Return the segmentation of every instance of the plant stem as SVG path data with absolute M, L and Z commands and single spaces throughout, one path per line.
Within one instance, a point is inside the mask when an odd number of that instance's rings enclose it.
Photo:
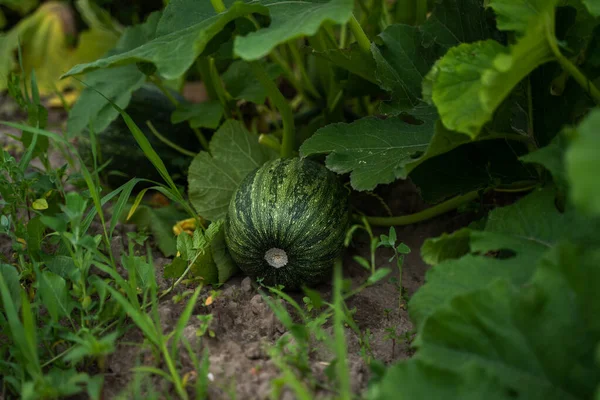
M 218 100 L 217 92 L 210 77 L 210 63 L 208 58 L 204 57 L 199 57 L 196 64 L 198 72 L 207 92 L 209 99 L 214 100 Z
M 188 396 L 186 391 L 182 384 L 181 380 L 168 351 L 163 342 L 161 346 L 161 351 L 163 354 L 164 360 L 170 373 L 173 378 L 173 383 L 178 394 L 181 399 L 187 400 Z
M 306 98 L 306 96 L 304 93 L 304 88 L 300 82 L 299 82 L 290 66 L 287 62 L 275 48 L 269 55 L 270 59 L 281 67 L 283 71 L 283 74 L 292 86 L 301 94 Z
M 262 65 L 258 62 L 252 62 L 251 64 L 254 74 L 266 90 L 269 97 L 273 104 L 278 110 L 281 116 L 283 124 L 283 137 L 281 149 L 281 157 L 292 157 L 294 152 L 295 140 L 295 133 L 293 113 L 289 104 L 275 83 L 270 78 Z
M 155 75 L 150 76 L 150 81 L 154 83 L 176 108 L 180 105 L 179 101 L 173 96 L 160 78 Z M 197 137 L 200 143 L 205 150 L 209 151 L 208 141 L 207 140 L 202 133 L 198 128 L 191 128 Z
M 298 49 L 294 44 L 290 43 L 289 45 L 289 49 L 296 66 L 300 72 L 301 78 L 303 82 L 306 86 L 307 91 L 316 98 L 320 100 L 321 96 L 317 89 L 314 86 L 306 70 L 302 56 L 298 50 Z
M 340 49 L 344 49 L 346 46 L 347 36 L 348 26 L 347 24 L 343 24 L 341 27 L 340 32 L 340 38 L 339 47 Z
M 578 67 L 562 54 L 559 48 L 554 31 L 554 22 L 553 18 L 546 21 L 546 38 L 557 61 L 565 71 L 567 71 L 578 83 L 583 89 L 587 91 L 596 103 L 600 105 L 600 90 L 580 71 Z
M 210 0 L 212 5 L 212 6 L 217 14 L 221 13 L 226 11 L 226 8 L 222 0 Z
M 274 150 L 278 152 L 281 152 L 281 145 L 277 139 L 274 136 L 266 134 L 261 134 L 260 133 L 258 141 L 260 145 L 261 144 L 273 149 Z
M 428 7 L 428 3 L 427 0 L 416 0 L 415 17 L 415 21 L 416 25 L 419 25 L 425 22 L 427 18 Z
M 153 75 L 148 79 L 157 86 L 162 93 L 167 97 L 172 104 L 176 107 L 179 105 L 179 101 L 173 96 L 160 78 L 155 75 Z
M 171 141 L 159 133 L 150 121 L 148 120 L 146 123 L 150 130 L 157 138 L 170 147 L 184 155 L 192 157 L 196 157 L 196 154 L 181 147 Z
M 396 15 L 396 23 L 399 24 L 413 25 L 415 23 L 416 17 L 415 3 L 414 0 L 397 0 L 396 3 L 396 11 L 395 9 Z
M 366 217 L 368 222 L 372 225 L 377 226 L 395 226 L 408 225 L 427 220 L 453 210 L 461 205 L 472 201 L 480 197 L 479 191 L 473 191 L 464 195 L 458 196 L 439 204 L 419 212 L 413 214 L 393 217 Z
M 502 139 L 524 143 L 529 148 L 533 144 L 531 137 L 520 134 L 514 133 L 490 132 L 490 134 L 484 136 L 482 135 L 479 139 L 480 141 L 487 140 L 497 140 Z
M 225 116 L 228 118 L 231 118 L 231 112 L 228 106 L 227 101 L 227 95 L 222 81 L 217 70 L 214 58 L 210 57 L 209 60 L 209 70 L 210 74 L 209 78 L 214 86 L 217 96 L 223 107 Z
M 352 33 L 356 40 L 361 51 L 366 54 L 370 55 L 371 53 L 370 46 L 371 48 L 371 43 L 369 39 L 362 28 L 360 24 L 353 14 L 349 22 L 349 27 Z

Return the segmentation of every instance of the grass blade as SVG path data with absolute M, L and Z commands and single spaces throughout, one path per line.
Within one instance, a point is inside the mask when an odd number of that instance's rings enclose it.
M 37 346 L 30 347 L 28 337 L 25 332 L 24 326 L 19 319 L 17 310 L 3 276 L 0 273 L 0 295 L 7 321 L 11 331 L 12 338 L 25 358 L 25 362 L 29 365 L 31 375 L 38 376 L 42 374 L 37 355 Z M 29 312 L 25 311 L 24 314 L 30 314 L 30 305 L 23 291 L 21 290 L 22 307 L 27 307 Z
M 202 288 L 201 284 L 196 290 L 188 302 L 175 327 L 174 332 L 172 339 L 171 356 L 175 359 L 176 352 L 178 344 L 185 328 L 191 316 L 199 295 Z
M 153 374 L 157 375 L 165 379 L 170 382 L 172 382 L 172 377 L 164 371 L 154 367 L 146 366 L 139 366 L 131 369 L 132 371 L 137 372 Z
M 351 400 L 352 396 L 351 390 L 349 369 L 347 363 L 348 358 L 347 353 L 346 341 L 343 323 L 344 319 L 344 314 L 342 296 L 342 262 L 340 258 L 335 262 L 334 271 L 334 285 L 333 289 L 334 303 L 334 315 L 333 326 L 335 347 L 334 349 L 337 359 L 336 368 L 336 372 L 339 382 L 339 399 L 344 400 Z
M 109 237 L 112 238 L 113 233 L 120 218 L 130 197 L 134 187 L 141 180 L 134 178 L 129 181 L 121 187 L 121 194 L 114 207 L 109 230 Z
M 160 348 L 160 344 L 159 333 L 146 314 L 135 308 L 132 305 L 123 295 L 108 285 L 107 283 L 106 287 L 113 297 L 121 306 L 147 338 L 158 348 Z

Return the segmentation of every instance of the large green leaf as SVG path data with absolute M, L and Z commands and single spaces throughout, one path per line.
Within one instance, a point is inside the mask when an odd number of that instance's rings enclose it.
M 254 79 L 247 79 L 253 75 L 253 71 L 250 63 L 242 60 L 237 60 L 232 63 L 222 75 L 222 79 L 229 94 L 235 99 L 243 99 L 258 104 L 264 104 L 267 95 L 266 90 L 260 82 Z M 281 68 L 276 64 L 269 64 L 264 67 L 271 80 L 275 80 L 282 72 Z
M 78 65 L 65 74 L 65 76 L 75 75 L 98 69 L 143 62 L 155 64 L 158 74 L 167 79 L 175 79 L 183 75 L 205 48 L 211 39 L 225 28 L 228 23 L 238 18 L 255 13 L 262 14 L 267 14 L 269 9 L 259 4 L 247 4 L 240 2 L 236 2 L 224 12 L 217 15 L 212 9 L 209 2 L 190 0 L 170 1 L 157 25 L 155 35 L 147 41 L 128 51 L 103 58 L 91 63 Z
M 380 85 L 392 93 L 392 101 L 386 105 L 385 112 L 392 113 L 408 110 L 418 104 L 422 93 L 421 84 L 434 62 L 453 46 L 463 43 L 468 43 L 492 37 L 492 25 L 485 23 L 484 10 L 480 0 L 463 0 L 457 1 L 439 0 L 430 16 L 422 26 L 416 27 L 405 25 L 391 25 L 378 36 L 381 40 L 380 46 L 372 46 L 372 53 L 377 65 L 376 75 Z
M 487 17 L 485 8 L 480 0 L 435 0 L 435 7 L 425 24 L 421 26 L 427 44 L 432 41 L 447 49 L 458 44 L 473 42 L 490 38 L 495 34 L 494 26 Z
M 210 224 L 204 235 L 205 238 L 210 247 L 206 248 L 207 255 L 211 258 L 216 268 L 217 282 L 222 283 L 226 282 L 231 276 L 238 272 L 238 268 L 228 252 L 224 234 L 224 220 L 222 219 Z
M 421 95 L 421 83 L 433 63 L 439 58 L 441 51 L 437 46 L 423 46 L 423 34 L 418 28 L 406 25 L 392 25 L 379 35 L 384 43 L 380 46 L 372 46 L 372 53 L 377 66 L 376 75 L 381 87 L 392 93 L 392 103 L 387 105 L 396 110 L 409 110 L 419 104 Z
M 529 195 L 512 205 L 491 211 L 483 231 L 466 228 L 441 237 L 427 240 L 422 247 L 421 252 L 423 259 L 436 266 L 427 273 L 427 284 L 412 297 L 410 305 L 411 317 L 419 326 L 434 310 L 452 299 L 454 295 L 481 288 L 498 278 L 506 278 L 511 281 L 523 283 L 529 278 L 538 259 L 560 239 L 566 236 L 567 218 L 557 210 L 554 204 L 554 190 L 547 189 Z M 486 256 L 489 252 L 510 251 L 510 253 L 499 259 Z
M 132 92 L 140 88 L 144 83 L 146 79 L 145 75 L 134 65 L 118 67 L 110 70 L 93 71 L 87 74 L 84 81 L 87 86 L 82 92 L 77 102 L 69 113 L 69 118 L 67 122 L 67 133 L 69 137 L 77 136 L 90 126 L 97 133 L 102 132 L 119 114 L 106 98 L 111 100 L 122 109 L 126 108 L 130 101 Z M 154 36 L 158 22 L 160 18 L 160 13 L 152 13 L 145 23 L 127 28 L 117 43 L 116 47 L 107 53 L 107 56 L 122 54 L 141 45 Z
M 551 173 L 553 179 L 557 186 L 564 190 L 568 186 L 567 181 L 564 157 L 567 146 L 567 138 L 565 134 L 562 134 L 555 137 L 555 139 L 546 146 L 521 157 L 521 160 L 531 163 L 536 163 L 541 165 Z
M 541 190 L 537 190 L 521 199 L 514 204 L 493 210 L 488 217 L 483 231 L 467 228 L 436 238 L 426 240 L 421 251 L 425 260 L 434 265 L 449 259 L 454 259 L 470 253 L 484 254 L 490 251 L 509 250 L 513 251 L 513 256 L 531 261 L 536 259 L 560 240 L 564 238 L 581 241 L 598 227 L 597 221 L 593 220 L 584 221 L 576 215 L 573 209 L 569 208 L 563 212 L 559 212 L 555 203 L 555 191 L 552 187 Z M 600 243 L 600 238 L 588 238 L 585 242 Z
M 586 6 L 582 0 L 561 0 L 558 5 L 573 7 L 576 11 L 576 18 L 570 25 L 566 31 L 565 38 L 566 43 L 562 46 L 564 51 L 571 55 L 573 58 L 577 57 L 582 60 L 585 55 L 586 51 L 590 43 L 594 38 L 594 32 L 596 28 L 600 23 L 600 18 L 596 15 L 591 15 Z M 557 31 L 562 28 L 560 19 L 557 17 Z
M 320 51 L 313 49 L 311 54 L 329 61 L 339 67 L 346 69 L 352 73 L 372 83 L 377 84 L 378 82 L 376 76 L 376 65 L 372 56 L 361 51 L 355 43 L 348 48 L 342 49 L 327 49 Z
M 585 278 L 589 284 L 600 284 L 597 266 L 592 263 L 598 261 L 597 254 L 588 255 L 587 260 L 572 258 L 562 260 L 551 258 L 540 265 L 531 283 L 518 289 L 503 280 L 496 281 L 484 289 L 455 297 L 449 306 L 438 310 L 426 322 L 418 338 L 419 348 L 416 357 L 393 368 L 384 381 L 376 399 L 450 398 L 537 399 L 590 399 L 600 378 L 600 369 L 594 364 L 593 351 L 600 338 L 599 332 L 589 329 L 585 302 L 589 299 L 588 285 L 580 285 Z M 394 397 L 384 396 L 392 387 L 401 388 Z M 577 272 L 572 265 L 579 265 Z
M 199 103 L 192 104 L 190 103 L 180 103 L 175 111 L 171 114 L 171 123 L 175 124 L 180 123 L 185 121 L 189 121 L 189 125 L 193 128 L 203 128 L 216 129 L 221 121 L 224 112 L 223 107 L 220 102 L 210 100 Z
M 406 178 L 409 172 L 405 166 L 410 163 L 415 155 L 425 151 L 431 138 L 436 117 L 435 113 L 424 116 L 422 125 L 415 125 L 404 122 L 399 116 L 383 120 L 372 117 L 364 118 L 350 124 L 342 123 L 332 124 L 320 129 L 300 147 L 301 156 L 309 156 L 315 154 L 328 154 L 326 164 L 328 168 L 340 174 L 351 172 L 351 183 L 353 188 L 357 190 L 371 190 L 379 184 L 389 183 L 399 178 Z
M 545 18 L 548 14 L 553 14 L 553 9 L 560 0 L 490 0 L 488 4 L 497 13 L 497 24 L 499 29 L 509 31 L 515 31 L 519 33 L 523 33 L 528 30 L 532 24 L 537 24 L 541 18 Z
M 578 126 L 577 135 L 567 152 L 565 156 L 566 170 L 572 190 L 571 195 L 574 202 L 579 209 L 587 214 L 600 215 L 600 187 L 597 174 L 600 169 L 600 138 L 598 135 L 598 128 L 600 125 L 600 110 L 596 109 Z
M 519 144 L 511 143 L 501 139 L 491 140 L 480 140 L 474 142 L 462 144 L 450 151 L 430 158 L 426 158 L 429 151 L 416 161 L 420 163 L 410 173 L 411 180 L 419 187 L 421 196 L 427 203 L 436 203 L 445 199 L 473 191 L 501 186 L 539 178 L 532 166 L 525 164 L 517 158 L 526 151 L 525 147 Z M 448 140 L 460 135 L 468 139 L 466 135 L 453 133 L 450 137 L 443 137 L 439 139 Z M 446 142 L 449 148 L 453 145 L 459 143 L 458 140 Z M 434 136 L 431 146 L 437 140 Z
M 537 67 L 553 59 L 552 49 L 545 38 L 545 22 L 543 21 L 530 31 L 513 46 L 508 48 L 493 40 L 460 45 L 449 50 L 444 57 L 435 64 L 423 83 L 423 96 L 435 104 L 444 124 L 448 129 L 466 134 L 473 138 L 477 137 L 485 124 L 491 121 L 495 112 L 517 84 Z
M 583 2 L 586 6 L 591 14 L 596 17 L 600 17 L 600 1 L 596 0 L 583 0 Z
M 238 185 L 247 174 L 270 159 L 275 158 L 276 154 L 258 143 L 258 137 L 248 132 L 240 122 L 232 120 L 227 120 L 214 135 L 210 143 L 211 155 L 203 151 L 198 154 L 190 165 L 188 179 L 190 201 L 200 216 L 209 220 L 214 221 L 223 218 L 226 214 L 230 199 Z
M 312 0 L 296 1 L 263 0 L 256 2 L 268 8 L 271 21 L 270 25 L 242 37 L 236 37 L 234 44 L 234 52 L 244 60 L 256 60 L 265 56 L 277 46 L 295 38 L 315 35 L 322 24 L 328 22 L 344 25 L 351 17 L 354 4 L 354 0 Z

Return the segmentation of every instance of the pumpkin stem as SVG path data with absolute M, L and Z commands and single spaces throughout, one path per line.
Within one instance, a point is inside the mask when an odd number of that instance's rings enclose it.
M 265 254 L 264 258 L 272 267 L 276 268 L 280 268 L 288 264 L 288 258 L 287 254 L 284 250 L 277 248 L 272 248 L 267 250 Z

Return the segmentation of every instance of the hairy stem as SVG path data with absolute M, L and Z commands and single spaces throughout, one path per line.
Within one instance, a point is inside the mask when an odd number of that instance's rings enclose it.
M 274 150 L 280 153 L 281 151 L 281 145 L 277 139 L 274 136 L 266 134 L 260 134 L 258 139 L 259 143 L 273 149 Z
M 395 22 L 400 24 L 413 25 L 416 19 L 416 9 L 414 0 L 397 0 L 395 7 Z
M 155 75 L 150 76 L 150 81 L 154 83 L 169 100 L 176 108 L 179 106 L 179 101 L 173 96 L 160 78 Z M 204 136 L 202 132 L 197 128 L 191 128 L 195 134 L 199 141 L 202 147 L 207 151 L 209 151 L 208 141 Z
M 160 134 L 150 121 L 148 120 L 146 123 L 151 132 L 160 140 L 167 145 L 177 151 L 184 155 L 192 157 L 196 157 L 196 154 L 181 147 L 171 141 L 167 138 Z
M 574 63 L 562 54 L 559 48 L 554 31 L 554 20 L 549 20 L 546 24 L 546 37 L 552 51 L 557 61 L 565 71 L 567 71 L 578 83 L 584 90 L 586 90 L 596 103 L 596 104 L 600 104 L 600 90 L 594 85 L 592 81 L 587 78 Z
M 419 25 L 425 22 L 427 18 L 428 6 L 428 1 L 426 0 L 416 0 L 415 15 L 415 21 L 416 25 Z
M 228 106 L 227 101 L 227 95 L 223 83 L 216 67 L 215 60 L 211 57 L 209 60 L 209 78 L 214 86 L 217 96 L 223 108 L 225 116 L 228 118 L 231 118 L 231 111 Z
M 294 152 L 295 138 L 295 131 L 293 113 L 289 104 L 275 83 L 270 78 L 262 65 L 258 62 L 252 62 L 251 65 L 254 73 L 256 77 L 266 90 L 269 97 L 273 104 L 278 110 L 281 116 L 283 124 L 283 137 L 280 156 L 283 158 L 286 157 L 292 157 Z
M 356 40 L 361 51 L 366 54 L 370 55 L 371 51 L 370 49 L 371 43 L 355 16 L 353 15 L 350 20 L 348 25 L 352 33 Z
M 198 72 L 207 92 L 209 99 L 214 100 L 218 100 L 217 93 L 213 83 L 210 77 L 210 63 L 208 58 L 204 57 L 199 57 L 196 64 Z
M 367 221 L 372 225 L 377 226 L 395 226 L 408 225 L 427 220 L 453 210 L 457 208 L 461 205 L 476 200 L 480 196 L 479 191 L 473 191 L 464 195 L 458 196 L 439 204 L 419 212 L 413 214 L 393 217 L 367 217 Z
M 216 13 L 221 13 L 227 10 L 222 0 L 210 0 L 213 8 L 214 9 Z

